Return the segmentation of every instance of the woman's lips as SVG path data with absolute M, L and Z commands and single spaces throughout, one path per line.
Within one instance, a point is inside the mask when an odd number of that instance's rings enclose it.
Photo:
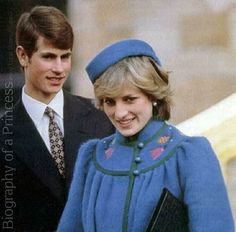
M 134 116 L 134 118 L 122 120 L 116 120 L 119 125 L 123 127 L 127 127 L 131 125 L 132 121 L 136 118 Z

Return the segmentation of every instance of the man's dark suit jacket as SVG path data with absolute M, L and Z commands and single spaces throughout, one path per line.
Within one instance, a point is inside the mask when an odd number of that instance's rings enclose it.
M 10 110 L 6 103 L 6 115 L 0 119 L 0 125 L 1 134 L 0 141 L 0 154 L 1 202 L 0 206 L 1 212 L 0 218 L 1 222 L 0 228 L 8 229 L 13 228 L 18 232 L 29 231 L 51 231 L 55 230 L 64 206 L 72 175 L 78 149 L 82 143 L 92 138 L 98 138 L 107 136 L 115 131 L 103 112 L 96 110 L 90 100 L 64 92 L 64 129 L 65 151 L 65 157 L 66 179 L 62 179 L 49 152 L 35 126 L 24 107 L 21 100 Z

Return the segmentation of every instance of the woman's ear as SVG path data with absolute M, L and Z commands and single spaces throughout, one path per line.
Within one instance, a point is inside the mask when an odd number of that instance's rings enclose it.
M 18 58 L 20 64 L 23 68 L 27 66 L 28 64 L 29 59 L 27 54 L 26 53 L 25 49 L 21 46 L 17 46 L 16 50 L 16 54 Z

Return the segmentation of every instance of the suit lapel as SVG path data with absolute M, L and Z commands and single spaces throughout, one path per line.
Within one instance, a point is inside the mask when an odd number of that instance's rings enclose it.
M 74 167 L 74 163 L 75 163 L 78 152 L 78 146 L 82 143 L 88 140 L 88 133 L 84 125 L 86 124 L 85 122 L 89 113 L 91 110 L 86 104 L 86 108 L 82 101 L 81 103 L 75 96 L 70 95 L 66 92 L 64 92 L 64 129 L 65 151 L 65 159 L 66 171 L 67 188 L 69 185 L 71 180 Z
M 20 100 L 14 109 L 14 143 L 13 147 L 17 155 L 26 165 L 51 191 L 62 203 L 64 199 L 63 181 L 48 150 L 30 117 L 27 113 L 21 101 Z

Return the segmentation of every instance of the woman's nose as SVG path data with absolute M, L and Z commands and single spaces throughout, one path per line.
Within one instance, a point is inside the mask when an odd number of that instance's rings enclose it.
M 115 117 L 118 119 L 124 118 L 128 113 L 127 107 L 125 105 L 121 103 L 117 103 L 115 109 Z

